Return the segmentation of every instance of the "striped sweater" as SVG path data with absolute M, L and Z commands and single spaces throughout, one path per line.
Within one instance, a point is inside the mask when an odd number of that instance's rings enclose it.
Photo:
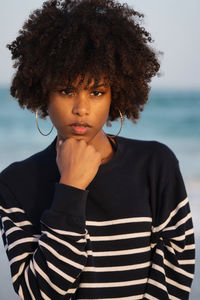
M 60 176 L 56 161 L 56 139 L 45 149 L 22 161 L 14 162 L 0 173 L 0 209 L 2 238 L 9 261 L 13 287 L 21 299 L 49 300 L 74 299 L 119 299 L 123 300 L 146 299 L 167 299 L 180 300 L 188 299 L 194 273 L 194 260 L 195 252 L 193 226 L 187 194 L 179 166 L 179 162 L 171 149 L 164 144 L 156 141 L 145 141 L 127 138 L 119 136 L 115 138 L 117 147 L 111 160 L 101 165 L 94 179 L 85 190 L 59 183 Z

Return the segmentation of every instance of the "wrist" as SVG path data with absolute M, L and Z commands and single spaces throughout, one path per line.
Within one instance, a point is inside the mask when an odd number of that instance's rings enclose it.
M 70 186 L 83 190 L 87 189 L 86 188 L 86 187 L 80 184 L 71 182 L 66 178 L 65 177 L 61 177 L 59 183 L 60 183 Z

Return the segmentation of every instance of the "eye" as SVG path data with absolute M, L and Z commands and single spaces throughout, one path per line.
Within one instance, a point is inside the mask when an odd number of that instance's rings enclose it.
M 98 91 L 93 91 L 92 93 L 96 96 L 98 97 L 104 95 L 105 93 L 106 92 Z M 98 94 L 98 95 L 97 96 L 97 94 Z M 100 95 L 99 96 L 99 94 L 100 94 Z
M 74 91 L 66 89 L 59 89 L 57 92 L 60 94 L 69 96 L 73 96 L 71 95 L 74 94 Z

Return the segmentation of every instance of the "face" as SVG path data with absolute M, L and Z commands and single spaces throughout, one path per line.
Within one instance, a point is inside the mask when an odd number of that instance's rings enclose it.
M 108 118 L 111 101 L 111 88 L 102 79 L 97 86 L 94 86 L 94 79 L 86 90 L 84 88 L 87 78 L 84 81 L 78 90 L 75 88 L 79 78 L 77 78 L 77 81 L 67 90 L 66 86 L 58 86 L 56 90 L 51 92 L 50 95 L 48 107 L 48 113 L 51 120 L 57 130 L 59 138 L 64 140 L 71 137 L 78 139 L 84 139 L 88 143 L 96 146 L 104 140 L 105 140 L 105 134 L 102 129 L 103 126 Z

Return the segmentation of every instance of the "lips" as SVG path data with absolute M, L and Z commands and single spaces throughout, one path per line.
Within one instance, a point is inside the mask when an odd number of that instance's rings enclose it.
M 87 133 L 90 129 L 88 125 L 87 127 L 88 124 L 85 124 L 75 123 L 71 125 L 72 131 L 74 134 L 82 135 Z
M 69 125 L 72 125 L 70 126 L 81 127 L 91 127 L 89 124 L 85 123 L 73 123 Z

